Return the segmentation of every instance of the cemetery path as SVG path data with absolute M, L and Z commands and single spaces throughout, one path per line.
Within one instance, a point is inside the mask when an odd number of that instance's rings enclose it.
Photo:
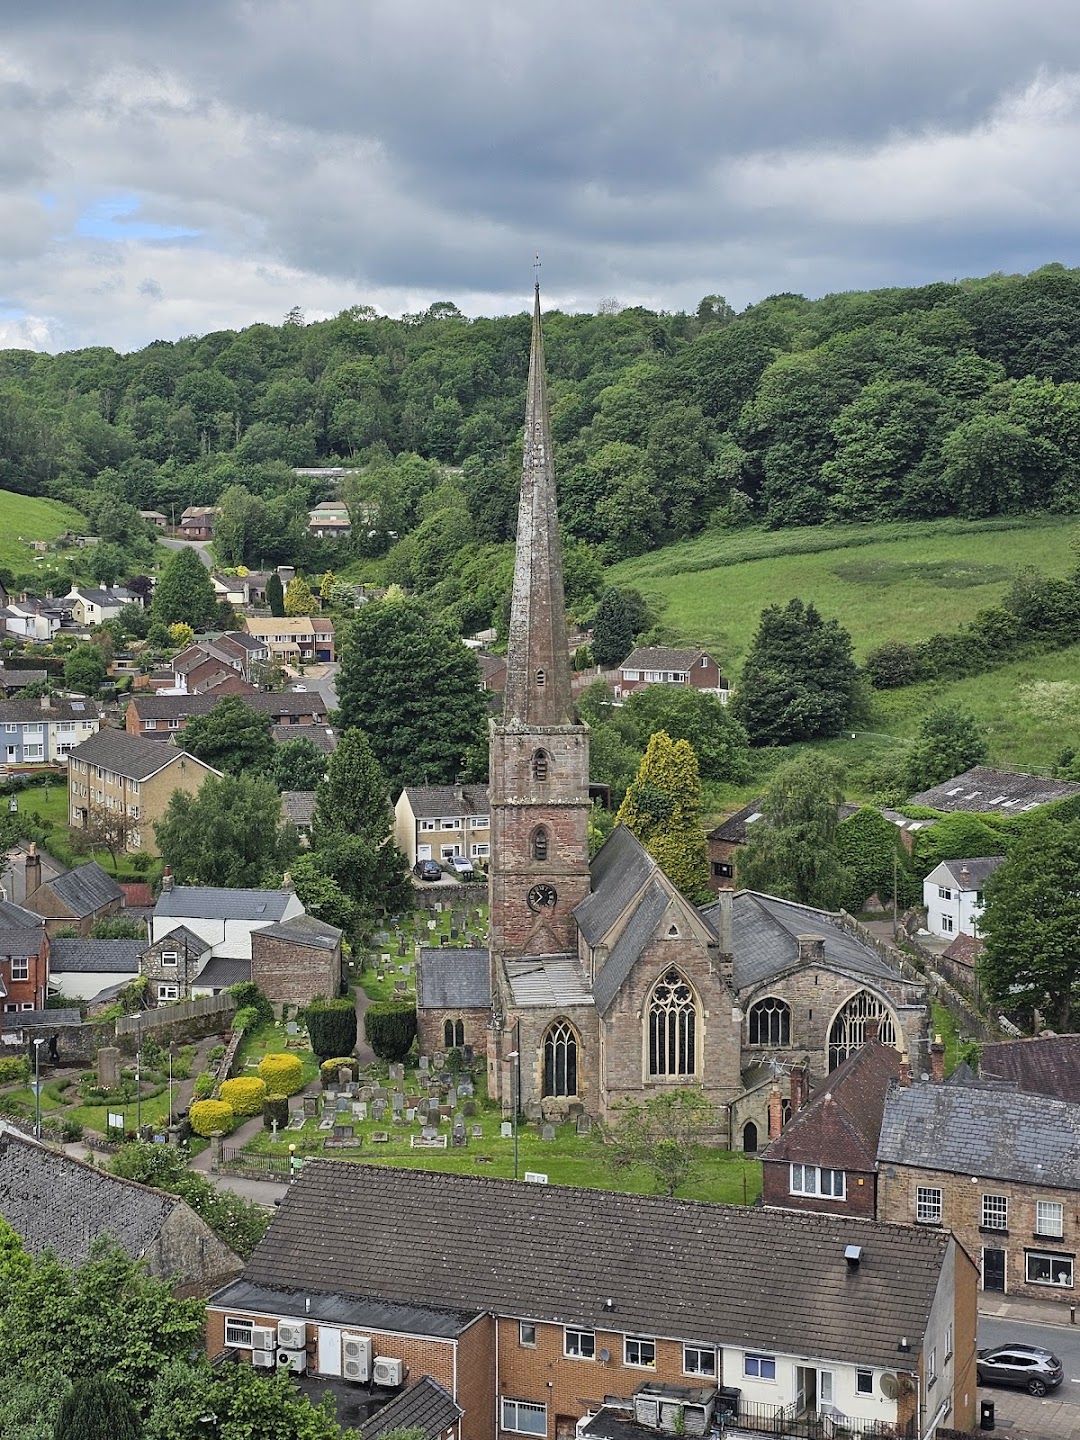
M 362 987 L 358 984 L 355 991 L 355 999 L 357 1019 L 357 1040 L 355 1048 L 355 1052 L 361 1067 L 366 1067 L 376 1062 L 376 1057 L 365 1037 L 364 1026 L 364 1015 L 371 1002 Z

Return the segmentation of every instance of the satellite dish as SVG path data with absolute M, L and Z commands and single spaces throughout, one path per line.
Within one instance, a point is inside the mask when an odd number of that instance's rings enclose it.
M 891 1372 L 883 1372 L 879 1378 L 879 1386 L 886 1399 L 894 1400 L 899 1396 L 900 1387 L 897 1375 Z
M 611 1358 L 609 1349 L 601 1348 L 598 1353 L 598 1358 L 601 1363 L 607 1363 Z

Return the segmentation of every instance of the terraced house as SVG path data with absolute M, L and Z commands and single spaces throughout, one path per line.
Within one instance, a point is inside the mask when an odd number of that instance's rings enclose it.
M 8 765 L 40 764 L 63 762 L 73 749 L 99 730 L 100 714 L 95 703 L 89 700 L 63 700 L 53 697 L 43 696 L 39 699 L 13 699 L 0 702 L 0 727 L 3 733 L 3 762 Z
M 220 778 L 220 772 L 195 757 L 170 746 L 110 728 L 91 736 L 69 755 L 69 816 L 71 825 L 80 829 L 88 824 L 95 807 L 125 813 L 133 823 L 127 849 L 135 851 L 154 847 L 153 823 L 161 819 L 173 793 L 180 789 L 194 794 L 209 776 Z

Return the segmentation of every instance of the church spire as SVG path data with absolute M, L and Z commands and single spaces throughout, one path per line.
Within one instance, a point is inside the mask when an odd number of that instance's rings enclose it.
M 574 724 L 556 497 L 556 489 L 545 375 L 539 287 L 536 283 L 525 421 L 524 452 L 507 657 L 507 675 L 504 700 L 504 725 L 529 729 Z

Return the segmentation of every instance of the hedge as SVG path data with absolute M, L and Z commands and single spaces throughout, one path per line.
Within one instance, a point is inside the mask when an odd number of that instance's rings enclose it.
M 258 1074 L 265 1083 L 268 1099 L 286 1098 L 298 1092 L 303 1087 L 303 1064 L 298 1056 L 284 1052 L 275 1052 L 266 1054 L 260 1064 Z
M 372 1004 L 365 1013 L 364 1021 L 365 1037 L 378 1057 L 390 1061 L 402 1061 L 410 1050 L 417 1033 L 417 1015 L 415 1003 L 391 1000 Z
M 251 1116 L 260 1114 L 267 1094 L 267 1088 L 264 1081 L 256 1077 L 241 1076 L 223 1082 L 219 1092 L 221 1100 L 229 1105 L 236 1115 Z
M 353 1080 L 359 1079 L 359 1062 L 355 1056 L 329 1058 L 320 1064 L 320 1074 L 321 1082 L 324 1087 L 336 1085 L 339 1069 L 348 1068 Z
M 188 1119 L 192 1129 L 197 1135 L 208 1138 L 216 1134 L 229 1134 L 234 1127 L 235 1114 L 231 1105 L 223 1101 L 209 1099 L 193 1103 L 189 1110 Z
M 11 1057 L 0 1058 L 0 1085 L 12 1082 L 24 1082 L 29 1079 L 30 1069 L 29 1059 L 25 1056 L 15 1056 Z
M 272 1128 L 272 1122 L 276 1119 L 279 1131 L 286 1128 L 289 1118 L 289 1106 L 287 1097 L 267 1097 L 263 1104 L 263 1117 L 264 1127 L 268 1130 Z
M 304 1017 L 307 1025 L 311 1047 L 320 1060 L 350 1052 L 355 1048 L 357 1037 L 355 1002 L 350 998 L 329 1000 L 317 1000 L 307 1007 Z
M 271 1023 L 274 1018 L 273 1007 L 255 983 L 248 981 L 229 987 L 228 994 L 234 998 L 238 1010 L 253 1009 L 257 1011 L 259 1023 Z

